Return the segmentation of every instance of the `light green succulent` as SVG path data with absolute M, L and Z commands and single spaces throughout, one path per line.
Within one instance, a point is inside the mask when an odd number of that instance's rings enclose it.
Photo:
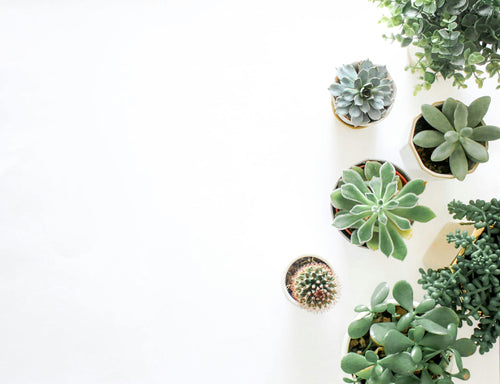
M 328 88 L 333 97 L 336 113 L 347 118 L 351 125 L 356 126 L 366 125 L 371 122 L 379 120 L 387 113 L 387 109 L 393 102 L 395 92 L 393 82 L 389 75 L 385 66 L 376 66 L 369 60 L 365 60 L 358 63 L 345 65 L 337 69 L 337 81 Z
M 426 299 L 418 304 L 414 304 L 412 286 L 403 280 L 396 283 L 392 291 L 396 304 L 386 300 L 390 290 L 386 282 L 378 285 L 372 295 L 370 307 L 359 304 L 354 310 L 365 315 L 349 324 L 348 333 L 351 340 L 348 353 L 341 359 L 341 369 L 352 376 L 343 379 L 348 383 L 373 384 L 416 384 L 420 383 L 431 384 L 453 384 L 453 378 L 467 380 L 470 376 L 469 370 L 464 368 L 462 358 L 470 356 L 477 350 L 475 344 L 469 339 L 457 339 L 457 328 L 459 321 L 457 314 L 449 308 L 436 306 L 435 299 Z M 449 362 L 453 357 L 458 368 L 450 373 Z
M 488 161 L 489 157 L 487 149 L 480 143 L 500 139 L 500 127 L 488 125 L 483 125 L 482 120 L 488 110 L 491 99 L 488 95 L 477 99 L 471 103 L 469 107 L 458 101 L 451 98 L 447 98 L 440 111 L 437 107 L 430 105 L 421 106 L 423 119 L 434 129 L 421 131 L 414 136 L 413 141 L 417 146 L 425 148 L 435 148 L 432 153 L 431 160 L 437 162 L 449 159 L 449 164 L 452 174 L 460 181 L 464 180 L 469 168 L 468 158 L 474 163 L 480 163 Z
M 331 203 L 333 207 L 338 209 L 333 224 L 338 229 L 352 229 L 351 242 L 357 245 L 365 244 L 372 249 L 379 249 L 386 255 L 402 260 L 406 257 L 407 249 L 403 238 L 411 229 L 412 221 L 427 222 L 436 216 L 428 207 L 418 205 L 418 196 L 425 190 L 425 181 L 418 179 L 410 181 L 400 189 L 401 181 L 392 164 L 386 161 L 382 166 L 379 162 L 367 161 L 364 168 L 356 168 L 345 170 L 338 188 L 331 193 Z

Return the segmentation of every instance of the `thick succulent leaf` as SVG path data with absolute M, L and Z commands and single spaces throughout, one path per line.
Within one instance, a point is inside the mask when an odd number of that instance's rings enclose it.
M 354 223 L 355 223 L 366 216 L 366 214 L 360 214 L 354 215 L 350 213 L 345 213 L 347 214 L 337 215 L 335 218 L 333 222 L 333 226 L 334 226 L 338 229 L 344 229 L 352 227 Z
M 379 236 L 378 232 L 374 232 L 371 240 L 369 240 L 366 244 L 370 250 L 374 251 L 378 250 L 379 246 Z
M 412 193 L 408 193 L 396 200 L 399 202 L 398 208 L 411 208 L 417 205 L 418 200 L 418 196 L 416 194 Z
M 458 102 L 452 98 L 448 98 L 444 103 L 442 107 L 442 111 L 452 125 L 454 122 L 454 117 L 455 109 L 458 104 Z
M 459 144 L 456 142 L 451 142 L 445 141 L 433 150 L 431 157 L 431 160 L 435 162 L 442 161 L 446 159 L 450 156 L 457 146 Z
M 379 360 L 378 364 L 393 371 L 395 373 L 402 375 L 409 376 L 415 372 L 417 368 L 417 366 L 413 361 L 410 354 L 407 352 L 402 352 L 396 354 L 390 355 L 380 360 Z
M 473 128 L 480 124 L 486 113 L 489 107 L 491 101 L 491 97 L 487 96 L 483 96 L 475 100 L 469 105 L 468 110 L 468 126 Z
M 419 344 L 424 347 L 427 347 L 438 350 L 443 350 L 449 347 L 454 340 L 448 335 L 439 335 L 428 333 L 422 338 L 422 339 Z
M 476 141 L 491 141 L 495 140 L 500 139 L 500 127 L 494 126 L 479 126 L 481 127 L 474 128 L 472 134 L 471 139 L 475 140 Z
M 413 346 L 414 342 L 407 337 L 403 335 L 403 334 L 396 330 L 389 330 L 386 335 L 384 339 L 384 348 L 387 354 L 393 354 L 401 352 Z
M 348 327 L 348 331 L 349 337 L 355 339 L 363 337 L 370 329 L 372 322 L 371 318 L 367 317 L 362 318 L 354 321 L 350 323 Z
M 402 307 L 408 311 L 413 311 L 413 290 L 410 284 L 406 280 L 401 280 L 396 283 L 393 288 L 393 297 Z
M 452 345 L 454 349 L 455 349 L 459 352 L 462 357 L 466 357 L 470 356 L 475 353 L 476 349 L 476 346 L 474 342 L 469 339 L 463 338 L 456 340 Z
M 353 103 L 349 109 L 349 113 L 352 119 L 356 118 L 362 116 L 363 113 L 362 112 L 359 108 L 359 107 L 354 104 Z
M 370 202 L 365 196 L 355 185 L 351 184 L 345 184 L 341 186 L 341 192 L 343 197 L 350 200 L 356 201 L 363 204 L 370 204 Z
M 424 180 L 419 179 L 415 179 L 410 181 L 409 181 L 399 192 L 395 198 L 397 200 L 398 200 L 408 193 L 412 193 L 418 195 L 420 195 L 425 190 L 425 186 L 426 184 Z
M 377 178 L 380 174 L 381 163 L 374 161 L 367 161 L 364 170 L 366 179 L 369 180 L 374 177 L 377 176 Z
M 372 308 L 377 305 L 383 303 L 387 297 L 389 293 L 389 287 L 387 283 L 388 282 L 383 282 L 379 284 L 378 284 L 371 296 L 371 306 Z
M 435 213 L 428 207 L 416 205 L 418 206 L 411 208 L 398 208 L 392 211 L 392 213 L 410 220 L 421 222 L 427 222 L 436 217 Z
M 411 228 L 411 224 L 409 220 L 405 218 L 394 215 L 393 213 L 388 211 L 386 214 L 389 220 L 391 220 L 396 226 L 398 228 L 402 230 L 407 230 Z
M 454 311 L 447 307 L 436 307 L 421 316 L 421 318 L 428 319 L 442 326 L 442 327 L 446 327 L 450 324 L 454 324 L 458 326 L 460 321 L 458 315 Z
M 428 332 L 434 334 L 443 335 L 447 335 L 448 333 L 447 328 L 445 328 L 431 320 L 423 318 L 424 319 L 418 319 L 414 320 L 413 325 L 420 325 Z
M 444 114 L 440 110 L 435 107 L 431 105 L 424 104 L 422 107 L 422 114 L 425 120 L 434 128 L 443 133 L 448 131 L 453 130 L 453 127 Z
M 383 109 L 383 103 L 380 107 L 380 109 L 376 109 L 372 108 L 368 111 L 368 116 L 369 116 L 371 120 L 375 121 L 380 120 L 382 116 L 381 109 Z
M 399 260 L 404 260 L 407 254 L 407 248 L 401 234 L 390 221 L 387 226 L 388 231 L 392 241 L 394 249 L 391 256 Z
M 423 370 L 421 374 L 421 379 L 420 384 L 434 384 L 434 380 L 433 380 L 431 375 L 427 370 Z
M 489 157 L 488 153 L 485 147 L 477 142 L 465 137 L 461 137 L 460 141 L 467 155 L 473 159 L 478 162 L 484 162 L 488 161 Z
M 331 85 L 330 84 L 329 90 L 332 96 L 337 97 L 341 95 L 343 90 L 343 86 L 341 84 L 335 83 Z
M 368 220 L 366 220 L 364 224 L 359 228 L 358 233 L 359 242 L 364 243 L 368 241 L 372 238 L 373 234 L 374 225 L 376 224 L 378 214 L 374 213 Z
M 345 372 L 349 374 L 354 374 L 361 370 L 366 368 L 372 365 L 372 363 L 368 362 L 365 357 L 356 353 L 350 352 L 343 357 L 341 361 L 341 369 Z
M 354 185 L 363 193 L 369 193 L 370 191 L 363 179 L 359 173 L 352 169 L 348 169 L 343 171 L 342 178 L 345 183 L 350 183 Z
M 378 212 L 378 219 L 379 223 L 384 225 L 387 224 L 387 217 L 384 211 L 382 210 Z
M 382 223 L 379 222 L 379 248 L 382 252 L 384 254 L 388 257 L 390 256 L 393 251 L 393 244 L 386 225 Z
M 352 231 L 351 238 L 351 243 L 354 245 L 362 245 L 360 241 L 359 242 L 358 233 L 358 229 Z M 361 220 L 362 223 L 364 223 L 364 220 Z
M 369 182 L 369 186 L 373 192 L 377 200 L 381 198 L 382 196 L 382 181 L 380 177 L 373 177 Z
M 351 200 L 346 199 L 342 196 L 341 191 L 340 189 L 337 189 L 331 193 L 330 197 L 332 206 L 339 209 L 349 210 L 353 208 L 357 203 Z
M 370 330 L 370 336 L 372 340 L 374 340 L 375 343 L 379 345 L 383 345 L 385 337 L 390 330 L 395 330 L 396 328 L 396 324 L 391 322 L 387 322 L 383 323 L 375 323 L 371 325 Z
M 355 215 L 360 214 L 372 214 L 372 212 L 371 205 L 366 205 L 361 204 L 354 206 L 350 211 L 350 213 Z
M 455 131 L 449 131 L 444 134 L 444 139 L 449 142 L 453 143 L 457 141 L 458 141 L 459 137 L 460 137 L 458 133 Z M 471 132 L 472 134 L 472 129 L 470 128 L 464 128 L 460 131 L 460 135 L 461 133 L 463 136 L 464 130 L 469 129 Z
M 380 196 L 383 196 L 388 185 L 393 181 L 396 174 L 394 166 L 389 162 L 385 162 L 382 166 L 380 170 L 380 176 L 382 183 L 382 187 Z
M 460 144 L 450 156 L 449 161 L 450 168 L 452 173 L 458 180 L 463 181 L 467 175 L 468 169 L 468 163 L 467 158 L 462 146 Z
M 353 65 L 349 64 L 350 65 L 345 65 L 337 69 L 337 76 L 340 78 L 346 77 L 350 79 L 355 80 L 358 76 L 356 70 L 355 70 Z
M 466 106 L 462 103 L 458 103 L 458 104 L 455 110 L 454 117 L 454 126 L 456 131 L 458 132 L 463 128 L 467 126 L 468 116 L 468 111 Z
M 420 147 L 427 148 L 432 148 L 436 147 L 444 142 L 444 136 L 441 132 L 434 130 L 425 130 L 416 134 L 413 139 L 414 144 Z
M 396 181 L 392 181 L 394 182 L 390 182 L 387 186 L 384 193 L 383 200 L 384 202 L 388 202 L 391 198 L 396 192 L 397 190 L 398 182 Z
M 415 309 L 415 313 L 420 314 L 427 312 L 434 308 L 436 305 L 436 303 L 434 299 L 424 299 L 419 303 Z

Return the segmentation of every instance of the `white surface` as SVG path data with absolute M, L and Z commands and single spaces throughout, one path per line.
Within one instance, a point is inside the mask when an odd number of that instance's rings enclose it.
M 381 281 L 408 279 L 415 284 L 426 246 L 448 217 L 445 204 L 452 199 L 490 198 L 499 192 L 500 143 L 490 143 L 491 160 L 463 183 L 455 181 L 430 181 L 422 200 L 439 214 L 429 225 L 416 224 L 405 263 L 352 246 L 330 226 L 329 194 L 342 170 L 365 158 L 387 159 L 403 166 L 398 155 L 421 104 L 454 96 L 468 102 L 485 93 L 493 95 L 493 106 L 485 121 L 500 124 L 499 95 L 492 86 L 458 91 L 443 83 L 413 98 L 414 76 L 404 71 L 406 51 L 381 39 L 384 27 L 376 23 L 381 11 L 365 0 L 296 2 L 273 0 L 245 2 L 225 1 L 21 1 L 0 1 L 0 186 L 0 381 L 5 384 L 58 383 L 341 383 L 340 345 L 354 305 L 368 302 L 372 289 Z M 368 57 L 378 63 L 386 63 L 399 88 L 396 104 L 389 117 L 377 126 L 356 132 L 340 125 L 333 117 L 327 88 L 334 78 L 336 66 Z M 342 280 L 342 298 L 334 309 L 318 316 L 295 308 L 283 296 L 280 278 L 291 259 L 302 254 L 317 254 L 329 260 Z M 472 373 L 471 384 L 498 382 L 498 345 L 490 354 L 465 360 Z

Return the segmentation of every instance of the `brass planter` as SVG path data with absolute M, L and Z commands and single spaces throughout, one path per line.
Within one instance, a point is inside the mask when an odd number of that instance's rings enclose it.
M 411 150 L 413 154 L 417 160 L 419 167 L 425 172 L 435 177 L 443 179 L 456 179 L 452 174 L 442 174 L 434 171 L 428 168 L 424 163 L 421 158 L 413 141 L 413 137 L 415 136 L 415 131 L 417 123 L 422 117 L 422 113 L 420 113 L 413 121 L 408 143 Z M 471 169 L 466 173 L 469 174 L 475 172 L 479 164 L 480 163 L 475 163 Z M 444 101 L 439 101 L 432 104 L 433 106 L 438 107 L 444 104 Z M 484 145 L 487 150 L 488 148 L 488 142 L 485 142 Z M 485 125 L 484 121 L 480 121 L 482 125 Z

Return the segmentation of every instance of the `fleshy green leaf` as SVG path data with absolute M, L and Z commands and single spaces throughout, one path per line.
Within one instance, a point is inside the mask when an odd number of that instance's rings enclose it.
M 450 156 L 457 146 L 457 142 L 453 142 L 445 141 L 444 142 L 435 148 L 431 155 L 431 160 L 434 162 L 442 161 L 446 159 Z
M 476 350 L 476 346 L 474 342 L 469 339 L 463 338 L 456 340 L 452 345 L 460 354 L 462 357 L 466 357 L 470 356 L 474 354 Z
M 384 339 L 384 347 L 387 354 L 394 354 L 405 350 L 413 346 L 414 342 L 407 337 L 403 335 L 403 334 L 396 330 L 389 330 Z
M 434 213 L 430 208 L 423 206 L 418 206 L 411 208 L 399 208 L 391 211 L 397 215 L 414 221 L 423 222 L 427 222 L 436 217 Z
M 379 223 L 379 247 L 383 254 L 384 254 L 389 257 L 391 254 L 393 250 L 393 244 L 386 225 L 380 222 Z
M 356 353 L 350 352 L 342 358 L 341 363 L 341 369 L 345 372 L 349 374 L 354 374 L 361 370 L 366 368 L 372 365 L 371 363 L 367 361 L 365 357 Z
M 445 115 L 437 108 L 431 105 L 425 104 L 421 106 L 423 118 L 433 127 L 442 133 L 444 133 L 448 131 L 453 130 L 453 126 L 450 123 Z
M 465 137 L 461 137 L 460 141 L 467 155 L 477 162 L 486 162 L 489 158 L 488 153 L 485 147 L 477 142 Z
M 349 324 L 348 331 L 349 337 L 353 338 L 354 339 L 360 338 L 366 334 L 369 330 L 372 322 L 370 318 L 368 317 L 363 317 L 363 318 L 356 320 Z
M 456 131 L 458 132 L 463 128 L 467 126 L 468 112 L 467 107 L 462 103 L 458 103 L 455 110 L 454 117 L 454 126 Z
M 371 307 L 377 306 L 376 305 L 384 302 L 387 297 L 389 293 L 389 287 L 387 283 L 385 282 L 381 282 L 383 283 L 378 284 L 371 296 Z
M 413 291 L 411 286 L 406 280 L 401 280 L 396 283 L 393 288 L 393 297 L 402 307 L 408 311 L 413 311 Z
M 394 248 L 392 255 L 392 257 L 393 257 L 399 260 L 404 260 L 407 254 L 407 248 L 404 241 L 399 233 L 391 223 L 388 223 L 387 228 L 393 244 Z
M 340 209 L 349 210 L 353 208 L 356 204 L 356 202 L 347 199 L 342 196 L 341 191 L 340 189 L 335 189 L 330 196 L 332 205 L 336 208 Z
M 359 228 L 358 233 L 358 238 L 360 242 L 360 243 L 364 243 L 368 241 L 372 238 L 374 226 L 377 220 L 378 215 L 375 212 L 369 219 L 365 221 L 363 225 Z
M 464 180 L 467 174 L 468 170 L 468 163 L 467 158 L 462 146 L 458 145 L 450 156 L 449 163 L 452 174 L 459 180 L 462 181 Z
M 418 133 L 413 137 L 413 141 L 417 146 L 425 148 L 433 148 L 439 145 L 445 141 L 444 136 L 441 132 L 434 130 L 425 130 Z
M 483 96 L 475 100 L 469 105 L 468 110 L 468 126 L 473 128 L 479 125 L 487 112 L 491 101 L 491 97 L 487 96 Z
M 365 196 L 355 185 L 351 184 L 345 184 L 341 186 L 341 192 L 343 197 L 350 200 L 356 201 L 363 204 L 370 204 L 370 202 Z
M 454 117 L 455 109 L 458 104 L 458 102 L 452 98 L 448 98 L 444 103 L 442 107 L 442 111 L 445 116 L 446 116 L 450 123 L 454 124 Z
M 479 126 L 481 127 L 474 128 L 473 131 L 471 138 L 476 141 L 491 141 L 495 140 L 500 139 L 500 127 L 494 126 Z
M 419 179 L 415 179 L 410 181 L 399 191 L 399 192 L 395 198 L 395 200 L 397 200 L 404 196 L 405 194 L 409 193 L 413 193 L 417 195 L 420 195 L 425 190 L 425 186 L 426 184 L 424 180 Z

